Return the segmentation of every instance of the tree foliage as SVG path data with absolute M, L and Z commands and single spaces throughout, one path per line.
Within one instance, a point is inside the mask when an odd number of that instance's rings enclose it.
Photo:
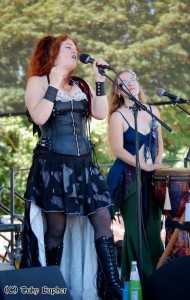
M 0 50 L 0 94 L 1 100 L 0 113 L 13 110 L 16 112 L 23 111 L 25 81 L 28 61 L 36 40 L 44 35 L 51 34 L 57 35 L 66 32 L 77 38 L 81 53 L 88 53 L 93 57 L 103 57 L 117 71 L 124 69 L 133 69 L 137 74 L 141 83 L 153 103 L 162 100 L 155 95 L 155 87 L 162 87 L 167 91 L 188 100 L 190 93 L 189 83 L 190 55 L 190 28 L 189 1 L 171 0 L 160 1 L 152 0 L 138 1 L 134 0 L 102 1 L 73 0 L 72 2 L 61 0 L 57 1 L 51 0 L 5 0 L 0 3 L 0 11 L 1 15 L 0 22 L 1 31 Z M 23 118 L 17 119 L 9 119 L 1 118 L 0 143 L 1 175 L 0 184 L 4 183 L 4 175 L 9 167 L 22 165 L 26 167 L 29 163 L 29 152 L 31 148 L 32 132 Z M 176 107 L 170 105 L 164 106 L 159 106 L 163 121 L 173 129 L 172 134 L 163 129 L 165 152 L 166 158 L 181 158 L 189 147 L 189 137 L 190 133 L 189 116 Z M 100 144 L 96 145 L 99 159 L 105 158 L 107 163 L 108 154 L 104 151 L 107 147 L 105 135 L 107 135 L 105 123 L 99 123 L 104 126 L 103 133 L 99 134 L 99 127 L 94 126 L 93 135 Z M 78 63 L 77 75 L 83 77 L 94 86 L 94 80 L 91 66 Z M 107 79 L 107 88 L 109 92 L 110 83 Z M 189 104 L 182 106 L 189 111 Z M 14 144 L 15 149 L 10 143 L 9 137 Z M 108 75 L 113 78 L 113 74 L 109 71 Z M 9 127 L 12 121 L 12 128 Z M 24 137 L 26 140 L 23 146 Z

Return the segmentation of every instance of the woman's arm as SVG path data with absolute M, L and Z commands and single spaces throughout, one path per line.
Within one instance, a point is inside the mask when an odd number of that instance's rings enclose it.
M 97 95 L 97 91 L 94 91 L 92 87 L 89 85 L 91 92 L 92 96 L 91 101 L 91 106 L 92 116 L 97 119 L 101 120 L 106 118 L 108 111 L 108 100 L 106 92 L 104 95 Z M 93 68 L 95 76 L 95 80 L 97 84 L 98 81 L 101 85 L 105 85 L 105 76 L 104 76 L 99 73 L 97 65 L 107 65 L 107 63 L 101 59 L 95 59 L 95 61 L 93 63 Z
M 39 125 L 43 125 L 49 118 L 53 109 L 54 101 L 50 101 L 45 98 L 47 94 L 46 93 L 47 89 L 51 87 L 55 90 L 54 91 L 58 90 L 60 84 L 62 79 L 62 74 L 58 71 L 57 71 L 55 67 L 53 67 L 50 74 L 50 83 L 48 87 L 47 77 L 45 76 L 42 77 L 36 76 L 31 77 L 28 81 L 25 93 L 25 102 L 31 117 L 36 124 Z
M 162 163 L 163 151 L 163 143 L 162 130 L 161 125 L 158 121 L 158 145 L 157 154 L 155 159 L 155 163 Z M 160 115 L 159 111 L 155 106 L 153 109 L 153 113 L 160 119 Z
M 53 103 L 44 99 L 45 92 L 48 86 L 48 83 L 45 89 L 45 84 L 43 84 L 43 79 L 39 77 L 35 76 L 29 79 L 27 85 L 25 93 L 25 102 L 31 117 L 34 122 L 38 125 L 43 125 L 48 119 L 52 111 L 53 107 Z
M 123 131 L 124 131 L 123 127 L 122 118 L 119 113 L 115 112 L 113 113 L 112 114 L 110 120 L 110 127 L 109 132 L 110 138 L 110 142 L 112 150 L 115 156 L 120 159 L 126 163 L 131 165 L 134 166 L 136 165 L 136 160 L 134 156 L 124 149 L 123 144 Z
M 107 95 L 101 96 L 97 96 L 96 93 L 90 85 L 89 85 L 92 96 L 91 97 L 91 107 L 92 115 L 95 119 L 102 120 L 106 118 L 108 111 L 108 100 Z

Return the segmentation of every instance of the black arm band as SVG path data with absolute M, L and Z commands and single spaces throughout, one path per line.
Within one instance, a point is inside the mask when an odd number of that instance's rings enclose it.
M 44 99 L 54 103 L 55 101 L 58 90 L 58 89 L 55 88 L 51 86 L 49 86 L 44 96 Z
M 96 82 L 96 96 L 102 96 L 106 95 L 106 87 L 105 82 Z

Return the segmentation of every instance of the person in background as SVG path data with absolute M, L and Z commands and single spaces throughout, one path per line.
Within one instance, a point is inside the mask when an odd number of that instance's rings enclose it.
M 137 219 L 136 166 L 135 134 L 134 115 L 131 109 L 134 103 L 124 92 L 120 90 L 112 83 L 110 93 L 108 122 L 110 143 L 111 149 L 116 158 L 114 163 L 108 172 L 107 181 L 114 204 L 114 212 L 120 210 L 124 223 L 125 230 L 122 253 L 122 266 L 121 275 L 122 281 L 130 273 L 131 261 L 138 261 L 138 242 Z M 142 215 L 141 223 L 142 225 L 142 261 L 144 278 L 148 277 L 153 271 L 163 251 L 163 244 L 160 237 L 161 225 L 161 210 L 153 195 L 152 176 L 154 170 L 165 167 L 162 163 L 163 143 L 161 127 L 154 118 L 144 110 L 139 110 L 137 119 L 138 129 L 139 148 L 138 151 L 140 163 L 142 189 L 141 187 Z M 156 116 L 160 118 L 159 112 L 157 108 L 146 104 L 147 99 L 138 81 L 136 74 L 133 71 L 127 70 L 119 72 L 120 79 L 116 76 L 115 81 L 142 103 Z
M 111 229 L 111 219 L 109 209 L 111 202 L 109 191 L 102 175 L 91 159 L 91 148 L 87 131 L 91 117 L 101 120 L 107 116 L 108 107 L 104 76 L 99 73 L 98 65 L 108 64 L 100 58 L 94 59 L 93 68 L 96 85 L 96 93 L 86 81 L 73 75 L 77 65 L 77 58 L 78 50 L 76 40 L 66 34 L 55 37 L 50 35 L 44 37 L 38 41 L 31 58 L 25 95 L 25 101 L 30 121 L 34 123 L 34 132 L 38 130 L 39 138 L 33 153 L 33 160 L 28 179 L 26 191 L 24 196 L 26 200 L 25 223 L 23 234 L 23 253 L 20 267 L 30 267 L 42 265 L 60 265 L 63 252 L 67 250 L 63 242 L 65 230 L 67 225 L 67 216 L 73 215 L 82 218 L 88 218 L 94 228 L 95 244 L 96 251 L 106 279 L 105 299 L 122 299 L 122 288 L 117 269 L 113 235 Z M 34 205 L 41 210 L 44 222 L 44 243 L 39 247 L 40 242 L 35 238 L 39 235 L 31 227 L 31 210 Z M 69 249 L 69 253 L 73 254 L 73 249 Z M 45 254 L 45 262 L 42 254 L 43 250 Z

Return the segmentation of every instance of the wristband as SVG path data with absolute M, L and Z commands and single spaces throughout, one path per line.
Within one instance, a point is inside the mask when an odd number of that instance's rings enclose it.
M 44 99 L 49 101 L 53 103 L 55 102 L 56 96 L 58 91 L 59 90 L 51 86 L 49 86 L 44 96 Z
M 96 96 L 102 96 L 106 95 L 106 89 L 105 82 L 96 82 Z

